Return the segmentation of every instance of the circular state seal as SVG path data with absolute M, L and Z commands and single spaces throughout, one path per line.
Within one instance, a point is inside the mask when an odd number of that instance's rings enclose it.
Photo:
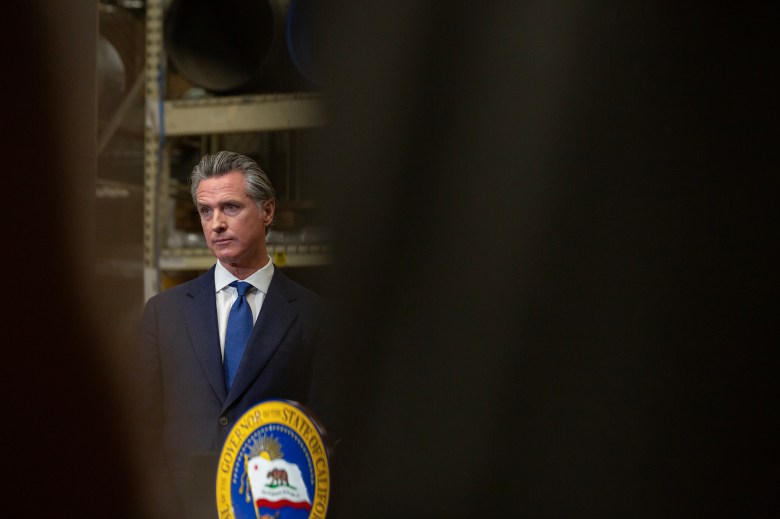
M 327 447 L 323 438 L 324 432 L 311 412 L 296 402 L 285 400 L 266 400 L 249 409 L 232 428 L 223 445 L 217 466 L 216 495 L 219 519 L 322 519 L 326 517 L 330 495 L 330 466 Z

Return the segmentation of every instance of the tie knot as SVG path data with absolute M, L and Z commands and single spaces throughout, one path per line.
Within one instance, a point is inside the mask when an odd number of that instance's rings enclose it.
M 241 281 L 235 281 L 229 284 L 236 288 L 238 293 L 238 297 L 244 297 L 249 290 L 254 287 L 250 283 Z

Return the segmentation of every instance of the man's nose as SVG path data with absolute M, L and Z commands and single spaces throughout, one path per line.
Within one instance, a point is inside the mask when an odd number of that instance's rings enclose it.
M 218 231 L 226 229 L 226 220 L 224 215 L 220 210 L 215 210 L 212 216 L 211 223 L 211 227 L 213 231 Z

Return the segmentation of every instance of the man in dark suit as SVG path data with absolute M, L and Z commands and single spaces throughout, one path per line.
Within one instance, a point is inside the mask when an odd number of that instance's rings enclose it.
M 232 426 L 249 408 L 268 398 L 285 398 L 304 404 L 322 419 L 324 387 L 328 317 L 323 298 L 285 276 L 273 263 L 267 251 L 265 237 L 275 215 L 275 191 L 263 170 L 251 159 L 238 153 L 224 151 L 203 157 L 191 174 L 191 189 L 206 241 L 218 262 L 202 276 L 157 294 L 148 301 L 143 314 L 139 344 L 139 372 L 143 455 L 147 457 L 153 514 L 165 517 L 186 517 L 215 517 L 214 479 L 217 456 Z M 251 333 L 235 373 L 229 375 L 223 370 L 228 322 L 231 309 L 238 296 L 236 280 L 250 283 L 246 296 L 254 320 Z

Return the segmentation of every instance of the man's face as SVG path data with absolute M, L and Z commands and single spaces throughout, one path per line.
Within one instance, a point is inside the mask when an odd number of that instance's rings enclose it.
M 231 172 L 221 176 L 202 180 L 197 189 L 197 206 L 205 239 L 210 250 L 225 266 L 256 269 L 263 266 L 267 259 L 265 240 L 266 227 L 271 223 L 275 207 L 273 200 L 263 203 L 263 210 L 259 209 L 253 200 L 246 195 L 246 178 L 239 172 Z

